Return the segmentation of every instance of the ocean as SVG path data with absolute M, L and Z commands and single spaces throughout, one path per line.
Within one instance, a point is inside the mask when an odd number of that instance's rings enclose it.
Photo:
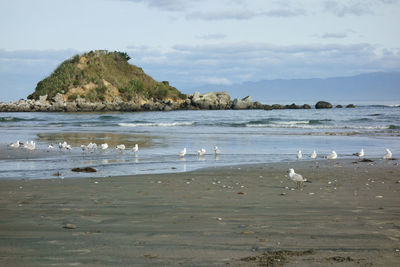
M 400 152 L 400 106 L 367 105 L 352 109 L 298 110 L 242 110 L 147 112 L 121 113 L 0 113 L 0 179 L 35 179 L 85 177 L 103 177 L 125 175 L 183 172 L 207 167 L 259 163 L 282 162 L 296 161 L 297 150 L 301 149 L 303 153 L 303 160 L 310 160 L 309 156 L 315 149 L 320 160 L 334 149 L 341 158 L 357 158 L 351 155 L 363 148 L 367 158 L 381 158 L 388 147 L 396 157 Z M 94 142 L 98 144 L 107 143 L 110 148 L 105 151 L 96 150 L 83 153 L 79 145 Z M 10 148 L 9 144 L 18 140 L 24 142 L 32 140 L 36 142 L 36 150 L 28 151 L 22 148 Z M 98 171 L 94 173 L 77 173 L 70 170 L 77 167 L 93 167 Z M 69 151 L 60 151 L 57 143 L 67 141 L 73 148 Z M 114 147 L 123 143 L 128 148 L 122 153 Z M 186 146 L 188 155 L 181 159 L 178 154 Z M 202 148 L 206 149 L 206 155 L 198 157 L 196 151 Z M 214 155 L 214 146 L 218 146 L 222 152 L 219 156 Z M 137 142 L 140 151 L 135 154 L 131 150 Z M 50 143 L 56 147 L 51 151 L 47 148 Z

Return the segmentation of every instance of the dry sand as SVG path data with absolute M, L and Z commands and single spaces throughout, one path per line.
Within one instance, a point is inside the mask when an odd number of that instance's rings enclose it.
M 397 161 L 376 160 L 372 163 L 360 163 L 354 164 L 350 161 L 339 161 L 301 162 L 229 167 L 174 174 L 79 179 L 25 180 L 14 180 L 0 181 L 0 266 L 217 266 L 269 266 L 280 264 L 287 266 L 400 266 L 400 171 Z M 311 180 L 302 190 L 292 190 L 296 185 L 286 177 L 289 167 Z

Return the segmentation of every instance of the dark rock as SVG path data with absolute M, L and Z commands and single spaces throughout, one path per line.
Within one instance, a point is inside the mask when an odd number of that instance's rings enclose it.
M 353 104 L 349 104 L 345 107 L 348 108 L 355 108 L 355 105 Z
M 311 109 L 311 106 L 308 104 L 304 104 L 302 107 L 302 109 Z
M 285 108 L 290 109 L 300 109 L 300 106 L 299 106 L 294 103 L 290 104 L 292 105 L 286 105 Z
M 272 107 L 269 105 L 264 105 L 264 108 L 262 109 L 267 110 L 272 110 Z
M 336 108 L 343 108 L 343 106 L 339 104 L 340 105 L 336 105 Z
M 362 158 L 364 159 L 360 160 L 360 162 L 374 162 L 374 161 L 366 158 Z
M 273 104 L 272 107 L 272 109 L 284 109 L 284 106 L 283 106 L 279 104 Z
M 255 103 L 254 101 L 252 108 L 255 109 L 264 109 L 264 105 L 257 101 Z
M 320 101 L 316 103 L 315 106 L 316 109 L 329 109 L 333 107 L 331 103 L 323 101 Z
M 73 168 L 72 171 L 75 172 L 97 172 L 97 170 L 91 167 L 86 167 L 84 168 Z

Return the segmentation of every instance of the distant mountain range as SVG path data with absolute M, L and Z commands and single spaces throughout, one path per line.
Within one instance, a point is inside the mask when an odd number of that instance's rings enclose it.
M 265 103 L 310 103 L 320 100 L 325 100 L 335 102 L 359 102 L 371 103 L 386 102 L 400 103 L 400 72 L 387 73 L 379 72 L 346 77 L 337 77 L 322 79 L 318 78 L 310 79 L 297 79 L 285 80 L 281 79 L 273 80 L 264 80 L 256 82 L 246 82 L 241 84 L 225 85 L 207 85 L 191 89 L 202 92 L 213 91 L 226 91 L 230 94 L 232 98 L 242 98 L 248 95 L 252 96 L 254 102 L 256 100 Z

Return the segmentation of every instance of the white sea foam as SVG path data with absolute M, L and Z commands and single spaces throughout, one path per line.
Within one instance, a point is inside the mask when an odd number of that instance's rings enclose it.
M 302 120 L 304 121 L 276 121 L 272 122 L 272 124 L 283 125 L 293 125 L 304 124 L 308 124 L 311 122 L 307 120 Z
M 174 122 L 172 123 L 118 123 L 119 126 L 124 127 L 166 127 L 183 126 L 190 126 L 194 124 L 194 122 Z
M 300 124 L 294 123 L 296 124 L 278 124 L 271 123 L 267 124 L 246 124 L 246 127 L 263 128 L 290 128 L 311 129 L 342 129 L 353 130 L 351 129 L 358 130 L 385 130 L 390 128 L 390 126 L 348 126 L 326 125 L 316 125 Z

